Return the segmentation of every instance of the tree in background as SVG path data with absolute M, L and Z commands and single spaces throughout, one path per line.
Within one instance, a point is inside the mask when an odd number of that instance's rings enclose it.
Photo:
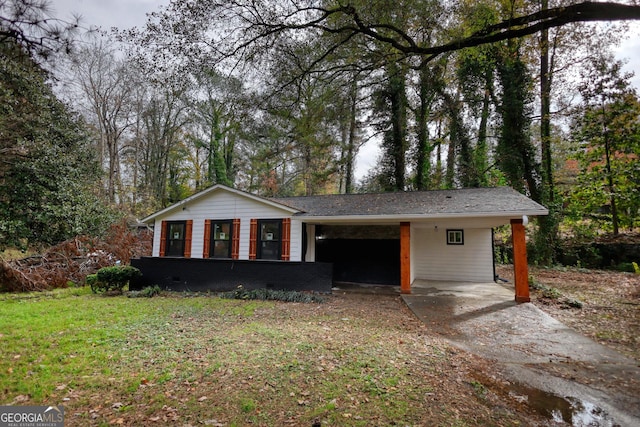
M 181 184 L 187 184 L 188 176 L 178 173 L 186 159 L 184 155 L 176 155 L 176 151 L 185 149 L 182 141 L 185 137 L 184 131 L 190 120 L 187 109 L 186 96 L 186 89 L 180 81 L 164 81 L 163 85 L 159 84 L 152 88 L 142 114 L 142 129 L 141 140 L 138 158 L 138 166 L 141 172 L 141 179 L 138 184 L 142 189 L 142 193 L 153 199 L 155 208 L 163 208 L 189 195 L 176 190 Z M 181 194 L 181 197 L 173 198 Z
M 496 79 L 498 60 L 498 46 L 490 45 L 484 45 L 458 51 L 455 57 L 456 63 L 456 78 L 468 110 L 473 122 L 477 123 L 476 128 L 476 140 L 471 161 L 475 175 L 471 181 L 476 186 L 486 186 L 490 184 L 490 176 L 491 142 L 490 129 L 493 112 L 498 109 L 498 100 L 496 96 Z M 481 2 L 469 1 L 460 3 L 458 13 L 465 18 L 460 25 L 462 34 L 470 35 L 488 25 L 498 21 L 499 13 L 496 5 Z
M 115 218 L 114 213 L 102 204 L 95 193 L 100 177 L 98 165 L 84 123 L 56 98 L 51 88 L 46 82 L 46 73 L 17 45 L 9 40 L 0 43 L 0 149 L 3 158 L 0 164 L 0 247 L 11 246 L 25 248 L 32 245 L 53 244 L 79 234 L 100 234 Z
M 523 193 L 528 193 L 535 201 L 540 201 L 539 185 L 540 185 L 538 166 L 535 150 L 531 142 L 530 128 L 531 106 L 532 97 L 531 90 L 531 82 L 526 65 L 521 55 L 519 43 L 515 42 L 507 42 L 498 64 L 498 72 L 501 88 L 499 111 L 501 118 L 500 133 L 496 149 L 497 162 L 512 187 Z
M 433 176 L 436 172 L 431 160 L 437 145 L 437 139 L 430 134 L 430 125 L 435 122 L 434 118 L 437 114 L 438 101 L 445 88 L 444 74 L 446 67 L 446 61 L 442 60 L 432 64 L 423 64 L 418 71 L 418 101 L 415 110 L 415 125 L 416 141 L 414 153 L 415 168 L 414 181 L 416 190 L 428 190 L 434 188 L 438 180 Z
M 50 15 L 50 2 L 46 0 L 1 0 L 0 5 L 0 43 L 14 44 L 35 61 L 43 59 L 48 60 L 59 53 L 70 53 L 74 47 L 79 27 L 78 18 L 71 22 L 67 22 Z
M 341 86 L 344 82 L 340 79 L 328 80 L 321 72 L 314 74 L 301 74 L 300 70 L 308 67 L 309 51 L 314 49 L 319 41 L 300 44 L 281 42 L 277 47 L 268 78 L 268 90 L 261 94 L 264 100 L 264 118 L 272 122 L 287 150 L 286 159 L 280 166 L 281 177 L 279 185 L 281 193 L 307 195 L 322 194 L 335 191 L 338 186 L 338 154 L 340 150 L 341 137 L 339 109 L 348 93 L 341 94 Z
M 359 119 L 360 111 L 362 109 L 359 105 L 360 84 L 360 77 L 358 72 L 347 73 L 348 89 L 336 104 L 336 114 L 338 118 L 341 137 L 339 166 L 340 180 L 339 191 L 348 194 L 353 193 L 356 181 L 355 176 L 355 166 L 356 156 L 361 144 L 362 139 L 361 130 L 361 123 Z
M 196 189 L 200 189 L 216 183 L 233 186 L 235 181 L 237 146 L 242 119 L 248 109 L 245 93 L 242 83 L 239 79 L 232 77 L 226 77 L 213 69 L 206 69 L 193 71 L 196 84 L 194 90 L 192 107 L 194 108 L 193 125 L 195 129 L 191 139 L 197 148 L 202 148 L 205 152 L 206 164 L 204 181 L 196 183 Z
M 128 129 L 133 125 L 134 102 L 131 96 L 134 92 L 133 88 L 135 80 L 130 70 L 130 64 L 116 57 L 116 52 L 111 48 L 107 48 L 102 42 L 92 46 L 84 47 L 73 54 L 73 68 L 76 81 L 84 95 L 87 121 L 96 129 L 97 154 L 106 177 L 105 193 L 108 201 L 113 204 L 122 203 L 126 200 L 123 187 L 122 167 L 123 163 L 122 156 Z
M 640 209 L 640 169 L 638 165 L 640 157 L 640 103 L 637 92 L 630 84 L 631 74 L 622 72 L 622 63 L 616 60 L 609 54 L 603 54 L 593 58 L 583 75 L 583 83 L 579 86 L 583 102 L 576 110 L 572 136 L 579 148 L 576 157 L 579 162 L 580 170 L 576 184 L 571 194 L 572 210 L 577 217 L 588 216 L 598 218 L 599 213 L 604 212 L 614 234 L 618 234 L 621 223 L 630 228 L 638 225 Z
M 94 125 L 92 138 L 103 164 L 106 200 L 142 216 L 214 183 L 224 183 L 266 195 L 350 192 L 354 187 L 354 158 L 362 141 L 379 137 L 383 154 L 368 180 L 368 188 L 380 191 L 511 184 L 545 205 L 563 206 L 554 191 L 555 182 L 549 162 L 554 147 L 550 132 L 558 118 L 551 109 L 551 82 L 572 58 L 570 51 L 560 51 L 566 23 L 599 20 L 639 19 L 640 7 L 619 4 L 581 3 L 542 0 L 537 4 L 515 0 L 462 1 L 454 5 L 436 0 L 321 2 L 293 0 L 274 9 L 272 2 L 176 0 L 152 15 L 146 28 L 117 34 L 120 39 L 131 42 L 122 56 L 105 55 L 101 63 L 99 49 L 81 54 L 78 62 L 92 67 L 86 91 L 95 101 L 86 121 Z M 0 26 L 26 28 L 16 17 L 36 16 L 40 3 L 15 0 L 0 4 L 29 4 L 34 16 L 17 11 L 0 18 Z M 540 138 L 535 130 L 535 81 L 540 73 Z M 20 31 L 0 33 L 22 43 Z M 539 233 L 541 242 L 548 247 L 550 233 Z M 584 35 L 594 31 L 586 26 Z
M 380 174 L 379 179 L 384 191 L 404 191 L 406 187 L 406 154 L 408 150 L 407 133 L 407 117 L 408 103 L 406 91 L 406 65 L 401 62 L 390 61 L 386 66 L 383 86 L 378 89 L 374 95 L 375 101 L 374 110 L 379 118 L 375 126 L 382 136 L 380 163 Z

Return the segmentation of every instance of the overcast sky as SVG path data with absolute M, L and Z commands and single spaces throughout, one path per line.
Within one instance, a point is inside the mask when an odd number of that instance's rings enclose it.
M 84 27 L 99 26 L 106 30 L 115 27 L 122 29 L 130 28 L 134 26 L 143 26 L 146 21 L 146 14 L 157 10 L 162 6 L 168 5 L 170 0 L 52 0 L 52 15 L 58 18 L 70 20 L 74 14 L 82 16 L 81 22 Z M 640 88 L 640 22 L 635 21 L 628 38 L 617 51 L 619 59 L 627 59 L 626 69 L 636 74 L 633 80 L 636 87 Z M 375 145 L 368 144 L 362 147 L 357 159 L 356 175 L 359 179 L 372 167 L 376 164 L 377 151 Z
M 129 28 L 135 26 L 142 26 L 146 21 L 146 14 L 158 10 L 159 7 L 168 5 L 169 0 L 51 0 L 52 11 L 52 15 L 58 18 L 68 20 L 72 19 L 74 14 L 83 16 L 81 22 L 84 27 L 99 26 L 106 30 L 112 27 L 118 27 L 122 29 Z

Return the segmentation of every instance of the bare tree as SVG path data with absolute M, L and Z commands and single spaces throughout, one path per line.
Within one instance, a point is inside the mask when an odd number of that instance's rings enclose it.
M 114 51 L 101 44 L 96 44 L 78 51 L 74 58 L 74 69 L 77 80 L 88 104 L 88 121 L 95 126 L 98 136 L 98 153 L 107 176 L 106 187 L 106 194 L 109 201 L 113 203 L 122 201 L 121 151 L 123 147 L 125 133 L 132 124 L 132 105 L 130 81 L 127 71 L 127 66 L 125 62 L 116 58 Z
M 145 103 L 146 107 L 142 116 L 142 138 L 139 149 L 138 166 L 142 175 L 142 180 L 139 185 L 143 187 L 146 194 L 160 207 L 164 207 L 178 200 L 170 200 L 168 193 L 168 182 L 171 168 L 175 169 L 184 156 L 174 155 L 180 148 L 182 130 L 190 121 L 185 100 L 185 88 L 177 83 L 173 85 L 169 84 L 162 87 L 153 87 L 150 91 L 150 99 Z

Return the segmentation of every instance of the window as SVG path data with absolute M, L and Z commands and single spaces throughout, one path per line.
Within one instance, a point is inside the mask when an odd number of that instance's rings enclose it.
M 185 250 L 186 226 L 186 221 L 168 221 L 166 224 L 166 234 L 167 238 L 165 256 L 176 256 L 180 257 L 184 256 Z
M 211 241 L 210 257 L 215 258 L 231 258 L 231 253 L 233 237 L 233 233 L 232 220 L 211 220 L 211 232 L 210 243 Z
M 464 237 L 463 230 L 447 230 L 447 244 L 450 245 L 463 245 L 464 243 Z
M 282 243 L 281 238 L 282 224 L 282 220 L 258 220 L 258 247 L 257 258 L 262 259 L 279 260 L 281 257 L 281 251 Z

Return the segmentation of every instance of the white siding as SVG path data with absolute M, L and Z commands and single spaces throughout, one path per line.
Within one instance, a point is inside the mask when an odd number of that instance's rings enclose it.
M 279 219 L 291 217 L 290 213 L 283 209 L 261 203 L 256 200 L 226 191 L 218 191 L 206 197 L 185 204 L 183 210 L 176 210 L 156 219 L 154 231 L 153 256 L 158 257 L 159 253 L 162 221 L 170 221 L 193 220 L 191 258 L 202 258 L 204 245 L 204 220 L 209 219 L 225 220 L 240 218 L 239 259 L 249 259 L 250 219 Z M 301 253 L 301 221 L 292 220 L 291 229 L 291 261 L 300 261 Z
M 307 224 L 307 240 L 306 257 L 304 261 L 309 262 L 315 262 L 315 250 L 316 244 L 315 239 L 316 225 L 312 224 Z
M 491 236 L 491 229 L 464 229 L 464 245 L 447 245 L 446 238 L 446 228 L 424 228 L 412 227 L 411 234 L 412 259 L 411 261 L 412 279 L 440 280 L 482 282 L 490 282 L 494 280 L 493 273 L 493 260 Z

